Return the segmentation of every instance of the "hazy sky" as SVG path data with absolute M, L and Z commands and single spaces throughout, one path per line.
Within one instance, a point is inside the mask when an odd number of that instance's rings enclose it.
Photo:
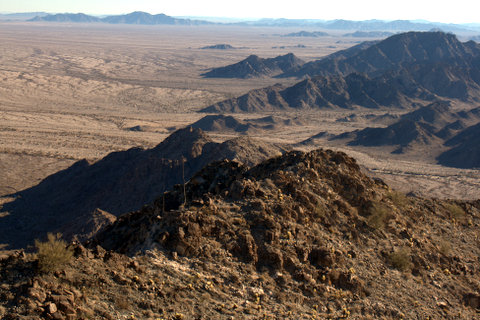
M 202 16 L 259 18 L 263 17 L 271 18 L 345 19 L 354 20 L 377 19 L 393 20 L 398 19 L 422 19 L 431 21 L 456 23 L 465 22 L 480 22 L 480 0 L 394 0 L 281 0 L 162 0 L 29 0 L 0 0 L 0 12 L 24 12 L 41 11 L 61 13 L 65 12 L 95 14 L 121 14 L 136 11 L 145 11 L 153 14 L 162 13 L 174 16 Z

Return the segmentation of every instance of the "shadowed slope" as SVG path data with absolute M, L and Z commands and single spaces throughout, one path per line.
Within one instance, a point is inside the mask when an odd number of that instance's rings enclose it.
M 199 129 L 187 128 L 174 133 L 153 149 L 134 148 L 124 151 L 111 153 L 100 161 L 91 164 L 84 160 L 78 162 L 69 168 L 48 177 L 38 185 L 15 194 L 16 200 L 3 206 L 3 211 L 7 211 L 11 214 L 0 219 L 0 243 L 9 243 L 16 247 L 31 243 L 34 238 L 49 231 L 74 232 L 66 234 L 67 238 L 75 234 L 73 228 L 62 229 L 75 220 L 88 219 L 91 213 L 99 208 L 117 216 L 126 212 L 138 209 L 175 184 L 183 182 L 183 174 L 186 180 L 204 166 L 212 161 L 226 158 L 235 159 L 250 165 L 281 152 L 283 148 L 251 140 L 235 140 L 219 144 L 214 142 Z M 237 150 L 244 150 L 243 154 Z

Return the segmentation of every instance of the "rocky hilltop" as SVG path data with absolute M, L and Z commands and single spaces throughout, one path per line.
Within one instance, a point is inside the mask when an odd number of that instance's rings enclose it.
M 255 55 L 251 55 L 245 59 L 237 63 L 230 65 L 213 69 L 207 72 L 202 74 L 203 77 L 208 78 L 249 78 L 271 76 L 298 69 L 302 65 L 304 64 L 304 61 L 298 58 L 294 54 L 290 53 L 285 55 L 272 58 L 261 58 Z
M 55 272 L 45 274 L 38 271 L 36 257 L 17 252 L 0 258 L 1 310 L 5 319 L 66 318 L 198 319 L 259 318 L 283 319 L 398 318 L 475 319 L 480 311 L 480 273 L 478 235 L 480 224 L 480 202 L 446 201 L 409 197 L 394 191 L 379 180 L 373 180 L 364 175 L 354 160 L 342 153 L 317 149 L 309 153 L 291 152 L 270 159 L 250 168 L 236 162 L 226 160 L 208 165 L 194 175 L 185 186 L 178 185 L 141 210 L 124 215 L 85 245 L 72 245 L 74 256 L 68 264 Z
M 4 205 L 1 210 L 10 214 L 0 219 L 0 243 L 8 243 L 14 248 L 23 247 L 47 232 L 62 232 L 68 240 L 75 235 L 81 239 L 111 222 L 109 215 L 98 215 L 98 208 L 112 215 L 117 216 L 139 208 L 176 184 L 189 179 L 193 174 L 212 161 L 226 159 L 237 160 L 249 166 L 284 151 L 282 147 L 261 142 L 248 138 L 238 138 L 220 143 L 213 142 L 202 130 L 189 127 L 175 132 L 154 148 L 150 149 L 133 148 L 127 151 L 115 152 L 94 163 L 83 160 L 62 171 L 49 176 L 36 186 L 13 195 L 17 199 Z M 97 224 L 86 223 L 83 227 L 80 221 L 91 221 L 96 217 Z

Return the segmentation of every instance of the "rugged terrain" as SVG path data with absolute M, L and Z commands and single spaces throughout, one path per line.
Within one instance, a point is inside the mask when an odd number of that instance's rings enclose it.
M 308 77 L 307 79 L 287 88 L 277 85 L 261 89 L 255 89 L 240 97 L 226 100 L 203 109 L 202 112 L 244 112 L 334 108 L 353 109 L 357 107 L 372 108 L 410 108 L 439 99 L 453 99 L 464 102 L 478 102 L 480 98 L 480 46 L 473 41 L 462 43 L 453 35 L 440 32 L 410 32 L 392 36 L 377 43 L 369 43 L 349 49 L 342 53 L 333 54 L 322 59 L 307 63 L 291 72 L 284 72 L 284 76 Z
M 362 130 L 342 134 L 331 138 L 332 140 L 343 139 L 350 139 L 349 145 L 378 146 L 397 146 L 393 153 L 404 153 L 424 147 L 442 148 L 442 146 L 455 147 L 437 156 L 439 160 L 454 167 L 475 168 L 479 165 L 478 155 L 471 149 L 475 143 L 475 135 L 480 119 L 480 108 L 476 108 L 466 111 L 456 111 L 449 102 L 439 101 L 405 114 L 401 116 L 399 120 L 384 128 L 366 128 Z M 459 162 L 453 157 L 447 160 L 448 156 L 455 154 Z M 468 161 L 463 161 L 459 159 L 471 159 Z
M 189 22 L 137 13 L 113 18 L 112 24 L 56 22 L 1 23 L 0 34 L 2 45 L 0 80 L 0 187 L 0 238 L 19 250 L 0 251 L 0 318 L 12 319 L 206 319 L 417 318 L 475 319 L 479 314 L 479 170 L 446 167 L 435 163 L 462 163 L 462 167 L 476 167 L 478 144 L 478 44 L 459 41 L 455 36 L 439 32 L 398 34 L 382 41 L 362 42 L 343 36 L 345 32 L 382 30 L 377 22 L 361 23 L 339 20 L 327 24 L 348 31 L 328 30 L 329 37 L 283 37 L 299 28 L 194 26 Z M 230 66 L 252 54 L 258 57 L 289 57 L 306 61 L 293 69 L 321 71 L 320 76 L 302 80 L 289 77 L 272 77 L 283 71 L 265 65 L 266 59 L 255 59 L 265 76 L 244 78 L 208 78 L 200 75 L 218 66 Z M 66 252 L 59 241 L 53 243 L 54 252 L 46 256 L 41 252 L 49 243 L 18 249 L 38 239 L 45 240 L 47 232 L 61 231 L 72 242 Z M 201 49 L 214 43 L 229 43 L 235 50 Z M 160 23 L 163 18 L 183 26 L 162 25 L 148 26 L 122 24 Z M 225 108 L 207 116 L 198 110 L 223 104 Z M 189 125 L 209 131 L 209 136 L 196 129 L 179 129 Z M 285 153 L 288 145 L 305 150 Z M 83 16 L 72 17 L 59 16 L 55 19 L 89 19 Z M 289 21 L 260 21 L 268 26 Z M 325 145 L 337 151 L 314 150 Z M 390 22 L 391 30 L 405 23 Z M 319 27 L 305 28 L 306 32 L 317 32 Z M 378 132 L 385 136 L 378 144 Z M 59 259 L 69 260 L 64 266 Z
M 40 234 L 51 232 L 61 232 L 66 239 L 85 239 L 92 236 L 100 229 L 112 221 L 111 215 L 117 216 L 140 208 L 174 185 L 188 180 L 193 174 L 212 161 L 227 159 L 239 161 L 247 165 L 251 165 L 284 152 L 287 148 L 273 144 L 257 141 L 248 137 L 236 138 L 219 143 L 214 142 L 201 130 L 188 127 L 175 132 L 154 148 L 149 149 L 135 148 L 110 154 L 97 162 L 90 163 L 85 160 L 78 161 L 70 167 L 50 176 L 34 187 L 9 195 L 16 200 L 3 205 L 2 212 L 7 215 L 0 219 L 0 244 L 9 244 L 11 248 L 18 248 L 33 244 L 33 240 Z M 84 223 L 95 219 L 94 223 Z M 107 211 L 99 216 L 99 208 L 101 212 Z
M 179 185 L 142 209 L 123 216 L 86 245 L 70 245 L 75 255 L 67 265 L 49 273 L 39 272 L 35 255 L 16 252 L 1 257 L 1 311 L 5 319 L 35 319 L 40 316 L 56 319 L 85 319 L 93 317 L 111 319 L 222 319 L 241 318 L 254 319 L 397 318 L 474 319 L 480 313 L 479 250 L 480 204 L 476 201 L 444 201 L 406 196 L 392 190 L 380 180 L 372 180 L 363 174 L 354 160 L 343 153 L 317 149 L 309 153 L 292 152 L 270 159 L 250 168 L 228 160 L 211 164 L 195 174 L 185 186 Z

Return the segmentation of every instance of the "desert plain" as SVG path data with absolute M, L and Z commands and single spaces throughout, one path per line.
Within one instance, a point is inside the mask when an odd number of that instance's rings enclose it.
M 68 167 L 78 160 L 96 161 L 110 153 L 134 147 L 150 148 L 156 145 L 174 131 L 198 120 L 206 115 L 197 111 L 219 101 L 242 95 L 250 90 L 276 84 L 292 85 L 300 80 L 293 78 L 280 78 L 222 79 L 204 78 L 200 75 L 209 69 L 235 63 L 252 54 L 265 58 L 292 53 L 306 61 L 311 61 L 370 39 L 347 38 L 333 32 L 329 37 L 310 38 L 284 37 L 280 36 L 301 28 L 246 27 L 236 26 L 148 26 L 60 23 L 0 22 L 0 173 L 0 203 L 11 201 L 8 195 L 33 186 L 49 175 Z M 421 196 L 443 198 L 476 199 L 480 188 L 480 170 L 450 168 L 435 164 L 435 157 L 441 150 L 422 147 L 418 151 L 405 154 L 391 154 L 391 147 L 359 147 L 347 146 L 339 140 L 316 139 L 314 144 L 297 145 L 302 141 L 320 132 L 337 134 L 367 127 L 389 125 L 388 121 L 371 123 L 365 115 L 401 114 L 408 111 L 390 110 L 319 110 L 292 112 L 274 112 L 275 116 L 285 119 L 298 119 L 297 125 L 277 126 L 272 129 L 247 133 L 252 137 L 271 142 L 290 144 L 302 150 L 324 147 L 343 151 L 355 158 L 368 175 L 381 178 L 393 188 Z M 221 141 L 241 133 L 227 131 L 210 133 L 215 140 Z M 235 114 L 236 119 L 265 117 L 273 113 Z M 214 44 L 230 44 L 234 49 L 200 49 Z M 354 113 L 358 116 L 347 122 L 336 121 Z

